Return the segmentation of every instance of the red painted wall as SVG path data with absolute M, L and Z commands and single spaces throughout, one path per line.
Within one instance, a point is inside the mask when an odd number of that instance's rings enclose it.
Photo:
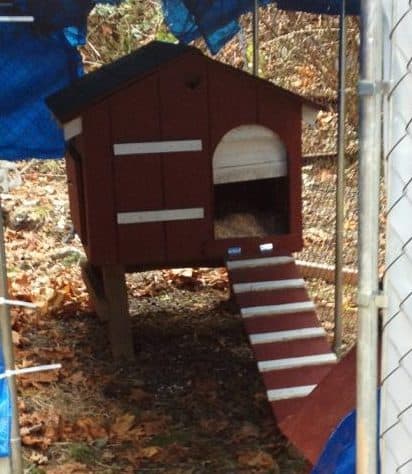
M 88 109 L 83 115 L 83 155 L 81 171 L 70 157 L 67 162 L 69 176 L 76 177 L 81 172 L 81 180 L 77 179 L 71 190 L 72 214 L 77 227 L 82 228 L 81 206 L 85 206 L 83 236 L 87 235 L 89 260 L 95 264 L 121 263 L 127 265 L 159 266 L 164 265 L 188 265 L 201 262 L 217 263 L 224 258 L 228 247 L 241 244 L 245 253 L 256 254 L 259 243 L 272 241 L 275 246 L 275 253 L 300 249 L 301 242 L 301 103 L 299 99 L 265 82 L 197 54 L 186 54 L 152 74 L 129 85 L 102 102 Z M 215 241 L 213 225 L 213 193 L 212 162 L 214 150 L 224 135 L 232 129 L 245 124 L 258 124 L 268 127 L 278 134 L 286 146 L 289 160 L 289 180 L 290 232 L 286 235 L 271 236 L 263 239 L 250 238 Z M 117 212 L 189 208 L 202 207 L 205 211 L 205 219 L 172 222 L 117 225 Z M 203 151 L 123 156 L 113 156 L 114 143 L 186 140 L 202 140 Z M 82 185 L 84 190 L 83 197 L 80 191 Z

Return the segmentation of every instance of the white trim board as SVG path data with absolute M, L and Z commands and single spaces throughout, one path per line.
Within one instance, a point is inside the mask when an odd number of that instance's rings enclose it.
M 204 208 L 198 207 L 200 208 L 173 209 L 169 209 L 135 212 L 121 212 L 117 214 L 117 224 L 135 224 L 155 222 L 165 222 L 185 220 L 204 219 Z
M 114 156 L 132 155 L 145 154 L 166 153 L 185 152 L 202 151 L 202 140 L 198 139 L 194 140 L 185 140 L 163 141 L 149 142 L 113 144 Z
M 235 260 L 227 260 L 226 265 L 229 270 L 233 270 L 249 268 L 265 267 L 268 266 L 281 265 L 294 262 L 294 258 L 290 256 L 279 256 L 275 257 L 265 257 L 253 259 Z
M 275 370 L 279 370 L 296 368 L 303 367 L 333 363 L 337 363 L 337 356 L 333 353 L 325 353 L 327 354 L 322 354 L 296 357 L 280 359 L 270 360 L 258 362 L 258 370 L 261 372 L 265 372 Z
M 307 396 L 316 388 L 316 385 L 304 385 L 306 386 L 288 387 L 289 388 L 272 389 L 267 391 L 267 397 L 270 402 L 289 399 L 294 398 L 299 398 Z
M 323 327 L 314 327 L 310 328 L 305 328 L 293 330 L 279 331 L 275 332 L 259 333 L 253 334 L 249 336 L 250 341 L 252 345 L 256 345 L 261 344 L 282 342 L 296 340 L 302 340 L 321 337 L 326 335 Z
M 214 169 L 214 184 L 222 184 L 240 182 L 281 177 L 287 176 L 287 162 L 278 162 L 274 161 L 272 162 L 256 163 L 234 166 L 229 166 L 217 168 Z
M 233 284 L 233 290 L 235 294 L 243 293 L 263 291 L 276 290 L 296 288 L 304 288 L 305 284 L 304 279 L 287 279 L 285 280 L 281 280 L 265 281 L 255 282 L 237 283 Z
M 244 318 L 259 316 L 269 316 L 283 314 L 298 313 L 303 312 L 314 311 L 316 308 L 312 301 L 304 301 L 300 302 L 288 303 L 283 304 L 273 305 L 266 305 L 260 306 L 246 307 L 241 309 L 241 316 Z
M 11 22 L 15 23 L 19 22 L 26 23 L 34 22 L 34 17 L 32 16 L 0 16 L 0 23 L 2 22 L 11 23 Z
M 70 140 L 72 138 L 81 134 L 82 132 L 82 121 L 81 117 L 78 117 L 64 124 L 63 127 L 64 137 L 66 141 Z

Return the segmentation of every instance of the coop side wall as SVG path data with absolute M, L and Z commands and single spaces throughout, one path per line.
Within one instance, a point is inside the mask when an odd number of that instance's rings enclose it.
M 412 473 L 412 264 L 412 138 L 411 131 L 412 109 L 412 77 L 410 66 L 412 59 L 412 8 L 407 0 L 383 0 L 384 12 L 384 26 L 385 76 L 390 82 L 390 91 L 385 101 L 385 122 L 384 131 L 386 164 L 387 206 L 387 240 L 385 286 L 388 298 L 388 307 L 385 313 L 383 327 L 380 442 L 382 474 L 404 473 Z
M 115 201 L 113 189 L 112 149 L 110 133 L 110 115 L 108 105 L 105 101 L 87 109 L 82 115 L 82 124 L 83 134 L 82 138 L 84 158 L 81 163 L 82 169 L 84 196 L 85 221 L 87 237 L 87 243 L 86 250 L 89 261 L 95 264 L 118 264 L 116 224 L 115 219 Z
M 84 189 L 83 180 L 82 162 L 84 155 L 82 137 L 81 135 L 72 139 L 68 145 L 65 158 L 70 211 L 74 229 L 79 236 L 84 247 L 87 248 L 87 231 L 85 209 Z

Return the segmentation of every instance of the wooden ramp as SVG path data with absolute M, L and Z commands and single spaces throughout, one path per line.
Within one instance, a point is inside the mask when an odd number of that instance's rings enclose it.
M 280 429 L 312 465 L 316 464 L 324 448 L 329 437 L 339 424 L 356 406 L 356 347 L 354 347 L 330 372 L 319 384 L 316 388 L 304 401 L 296 414 L 287 418 L 280 423 Z
M 325 332 L 317 318 L 314 305 L 309 297 L 292 255 L 272 257 L 260 257 L 252 259 L 232 260 L 226 262 L 234 294 L 240 310 L 267 392 L 268 399 L 280 427 L 289 418 L 298 413 L 304 399 L 309 396 L 336 363 L 337 360 L 327 341 Z

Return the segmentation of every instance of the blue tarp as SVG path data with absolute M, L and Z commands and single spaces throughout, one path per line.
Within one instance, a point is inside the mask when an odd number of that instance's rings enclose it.
M 241 14 L 253 9 L 255 0 L 162 0 L 166 21 L 172 33 L 181 41 L 187 43 L 200 36 L 204 38 L 211 52 L 215 53 L 239 31 L 238 20 Z M 282 9 L 315 13 L 339 14 L 341 6 L 341 0 L 276 0 L 277 6 Z M 360 0 L 347 0 L 346 5 L 348 15 L 358 14 L 360 9 Z M 260 0 L 259 4 L 263 6 L 275 1 L 273 0 Z
M 87 16 L 95 3 L 90 0 L 15 0 L 12 7 L 0 7 L 0 15 L 27 15 L 35 17 L 35 23 L 0 23 L 0 159 L 53 158 L 64 156 L 64 142 L 62 132 L 52 117 L 44 102 L 45 97 L 66 86 L 82 73 L 81 59 L 76 47 L 85 41 Z M 117 4 L 121 0 L 102 0 L 98 3 L 108 3 Z
M 81 60 L 77 50 L 70 45 L 62 31 L 46 35 L 35 34 L 26 26 L 20 25 L 9 30 L 0 30 L 0 45 L 8 45 L 1 48 L 0 53 L 0 82 L 2 86 L 0 90 L 0 159 L 19 159 L 36 157 L 41 158 L 54 158 L 64 156 L 64 143 L 62 131 L 52 117 L 44 102 L 45 97 L 65 86 L 79 75 Z
M 173 34 L 181 41 L 187 43 L 201 36 L 203 37 L 212 53 L 217 53 L 221 47 L 235 35 L 239 30 L 238 20 L 240 15 L 253 9 L 254 4 L 254 0 L 162 0 L 166 23 Z M 261 0 L 261 5 L 265 5 L 274 0 Z
M 345 416 L 330 436 L 316 465 L 310 474 L 356 474 L 356 409 Z M 380 414 L 380 392 L 378 389 L 377 398 L 377 413 Z M 378 455 L 377 464 L 378 468 L 377 472 L 380 473 L 380 458 L 378 449 Z M 378 414 L 377 427 L 377 433 L 379 433 L 380 420 Z M 377 439 L 377 447 L 379 443 Z
M 317 464 L 313 469 L 311 474 L 355 474 L 356 470 L 356 412 L 353 411 L 344 418 L 332 434 L 329 439 L 323 451 Z
M 9 391 L 7 380 L 5 377 L 0 380 L 0 457 L 7 457 L 9 454 L 10 439 L 11 421 L 11 409 Z M 4 373 L 5 369 L 2 352 L 0 347 L 0 374 Z

